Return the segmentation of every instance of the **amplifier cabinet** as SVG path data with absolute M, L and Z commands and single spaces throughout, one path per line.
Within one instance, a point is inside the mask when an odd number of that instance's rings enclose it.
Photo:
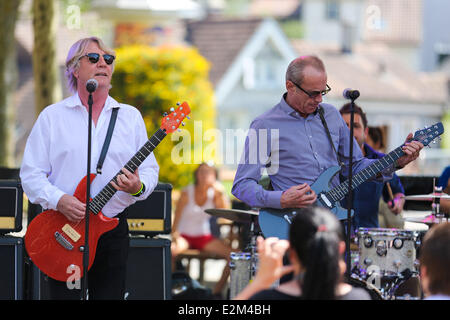
M 165 239 L 156 239 L 131 237 L 127 265 L 126 287 L 124 299 L 129 300 L 166 300 L 171 299 L 171 264 L 170 241 Z M 48 277 L 41 272 L 33 263 L 31 263 L 30 274 L 30 278 L 29 299 L 36 300 L 50 300 L 50 295 L 48 281 Z
M 19 237 L 13 237 L 5 236 L 0 238 L 0 300 L 23 300 L 24 273 L 24 253 L 23 238 Z
M 152 236 L 160 234 L 170 234 L 171 230 L 171 201 L 172 184 L 158 183 L 154 190 L 146 200 L 138 201 L 134 204 L 128 207 L 125 211 L 127 215 L 127 220 L 131 234 Z
M 125 300 L 167 300 L 171 299 L 171 260 L 170 241 L 166 239 L 159 239 L 132 237 L 130 240 L 130 248 L 128 258 Z
M 0 207 L 0 234 L 5 234 L 11 232 L 18 232 L 22 230 L 23 202 L 23 190 L 19 179 L 9 179 L 7 180 L 0 180 L 0 203 L 2 204 Z

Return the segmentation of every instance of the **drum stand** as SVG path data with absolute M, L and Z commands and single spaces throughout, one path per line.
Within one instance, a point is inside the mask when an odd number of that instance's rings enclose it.
M 249 271 L 249 279 L 253 279 L 254 276 L 256 272 L 257 265 L 257 261 L 256 256 L 257 252 L 256 239 L 259 234 L 259 233 L 255 231 L 255 220 L 258 216 L 253 216 L 251 217 L 250 230 L 250 240 L 249 244 L 245 250 L 243 251 L 246 251 L 250 253 L 251 257 L 251 259 Z
M 435 193 L 439 194 L 439 196 L 433 199 L 432 206 L 432 214 L 439 222 L 440 223 L 444 222 L 444 218 L 446 221 L 447 222 L 449 222 L 449 214 L 440 212 L 440 197 L 439 197 L 442 193 L 442 187 L 434 187 L 435 191 Z

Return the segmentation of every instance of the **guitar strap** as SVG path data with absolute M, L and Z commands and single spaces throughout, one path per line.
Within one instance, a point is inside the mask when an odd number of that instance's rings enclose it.
M 112 135 L 117 117 L 117 115 L 119 108 L 118 107 L 114 108 L 113 108 L 111 116 L 107 133 L 103 146 L 99 160 L 96 168 L 97 174 L 101 174 L 102 172 L 102 168 L 105 157 L 109 147 Z
M 321 120 L 326 132 L 330 143 L 333 149 L 336 154 L 338 162 L 341 167 L 344 167 L 345 165 L 341 160 L 340 156 L 335 147 L 329 131 L 329 129 L 324 116 L 324 111 L 323 109 L 319 104 L 318 108 L 318 112 Z

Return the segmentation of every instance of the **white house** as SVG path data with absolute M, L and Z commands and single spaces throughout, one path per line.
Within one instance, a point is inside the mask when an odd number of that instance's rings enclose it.
M 223 137 L 223 164 L 230 168 L 236 168 L 242 151 L 246 132 L 253 118 L 274 106 L 280 99 L 285 89 L 285 73 L 288 63 L 298 55 L 276 22 L 272 19 L 233 19 L 213 18 L 187 24 L 187 39 L 211 63 L 210 79 L 213 83 L 215 91 L 217 114 L 217 126 Z

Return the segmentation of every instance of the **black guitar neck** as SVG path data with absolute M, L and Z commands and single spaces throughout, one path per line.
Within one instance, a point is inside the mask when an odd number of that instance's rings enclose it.
M 372 164 L 355 174 L 352 179 L 352 190 L 353 190 L 366 181 L 373 178 L 378 174 L 387 168 L 394 165 L 397 160 L 405 154 L 402 150 L 402 145 L 386 155 L 382 158 L 372 163 Z M 326 196 L 336 202 L 341 200 L 347 195 L 348 191 L 349 180 L 344 181 L 344 182 L 328 191 L 326 194 Z

